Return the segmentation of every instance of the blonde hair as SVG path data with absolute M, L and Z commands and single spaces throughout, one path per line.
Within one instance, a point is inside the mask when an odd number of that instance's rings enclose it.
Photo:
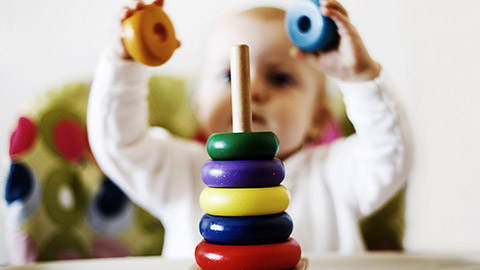
M 259 19 L 266 21 L 273 21 L 282 20 L 282 22 L 285 16 L 286 12 L 286 11 L 282 9 L 274 7 L 256 7 L 258 8 L 254 8 L 243 11 L 234 16 L 235 17 L 249 17 Z
M 215 36 L 219 32 L 223 32 L 224 28 L 228 28 L 230 24 L 238 20 L 243 20 L 247 18 L 249 19 L 258 20 L 264 22 L 274 22 L 283 21 L 286 13 L 286 11 L 282 9 L 274 7 L 258 7 L 249 9 L 236 13 L 232 16 L 225 17 L 215 24 L 210 32 L 210 37 Z
M 321 77 L 319 85 L 315 98 L 314 110 L 311 121 L 311 124 L 319 128 L 313 129 L 307 135 L 306 133 L 305 144 L 317 142 L 321 139 L 326 127 L 330 123 L 334 120 L 333 113 L 329 105 L 329 101 L 328 94 L 326 88 L 326 76 L 323 72 L 318 72 Z

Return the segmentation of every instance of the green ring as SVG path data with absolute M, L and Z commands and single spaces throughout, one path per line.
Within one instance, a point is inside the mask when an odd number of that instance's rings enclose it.
M 73 171 L 66 169 L 58 168 L 48 175 L 44 190 L 44 194 L 43 198 L 46 211 L 50 217 L 55 223 L 67 226 L 71 226 L 77 223 L 83 217 L 86 203 L 86 195 L 82 183 L 82 179 Z M 59 194 L 60 188 L 64 185 L 69 188 L 72 193 L 74 206 L 73 209 L 65 209 L 59 201 Z
M 60 252 L 66 249 L 72 249 L 76 251 L 84 258 L 90 258 L 86 243 L 80 238 L 72 231 L 65 231 L 60 228 L 60 231 L 55 233 L 46 240 L 43 246 L 39 255 L 39 259 L 42 261 L 47 261 L 58 260 L 59 251 Z
M 275 157 L 279 148 L 279 142 L 277 136 L 272 132 L 245 132 L 241 133 L 216 133 L 211 135 L 207 141 L 206 146 L 209 156 L 214 160 L 250 160 L 269 159 Z

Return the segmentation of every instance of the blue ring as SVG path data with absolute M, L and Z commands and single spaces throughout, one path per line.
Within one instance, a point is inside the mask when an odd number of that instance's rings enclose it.
M 208 187 L 223 188 L 254 188 L 278 186 L 283 181 L 285 174 L 284 164 L 278 159 L 257 160 L 213 160 L 205 162 L 201 170 L 201 176 L 203 181 Z
M 32 168 L 25 163 L 21 162 L 13 162 L 11 165 L 8 177 L 6 181 L 5 194 L 5 199 L 7 203 L 6 212 L 6 220 L 11 224 L 17 226 L 21 225 L 28 221 L 28 219 L 34 215 L 39 207 L 42 199 L 42 188 L 40 183 Z
M 16 201 L 24 201 L 32 194 L 31 190 L 33 189 L 34 183 L 34 176 L 32 171 L 25 165 L 19 162 L 11 162 L 9 173 L 5 185 L 5 199 L 8 205 L 9 205 Z
M 286 14 L 285 20 L 288 36 L 297 47 L 306 52 L 314 52 L 327 49 L 338 39 L 337 28 L 333 20 L 321 14 L 319 0 L 300 0 L 293 5 L 293 7 L 288 10 Z
M 286 241 L 292 232 L 293 228 L 293 222 L 290 216 L 285 212 L 279 214 L 260 216 L 234 217 L 216 216 L 205 214 L 202 218 L 199 225 L 201 235 L 206 241 L 217 244 L 221 244 L 242 245 L 246 244 L 251 245 L 277 243 Z

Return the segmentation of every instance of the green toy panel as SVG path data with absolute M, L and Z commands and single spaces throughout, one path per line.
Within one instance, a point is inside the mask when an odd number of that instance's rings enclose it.
M 45 261 L 66 259 L 158 255 L 162 254 L 164 237 L 164 228 L 161 222 L 143 209 L 132 203 L 118 187 L 100 171 L 95 162 L 88 146 L 86 130 L 86 110 L 90 85 L 83 83 L 74 83 L 47 92 L 35 99 L 19 119 L 10 141 L 10 155 L 12 162 L 8 178 L 5 197 L 7 201 L 6 214 L 6 226 L 9 248 L 11 264 L 21 264 L 33 261 Z

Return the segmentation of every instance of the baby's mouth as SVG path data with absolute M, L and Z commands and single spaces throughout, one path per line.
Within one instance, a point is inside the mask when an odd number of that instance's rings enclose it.
M 252 116 L 252 123 L 257 124 L 265 124 L 265 119 L 261 116 L 257 114 L 253 113 Z

